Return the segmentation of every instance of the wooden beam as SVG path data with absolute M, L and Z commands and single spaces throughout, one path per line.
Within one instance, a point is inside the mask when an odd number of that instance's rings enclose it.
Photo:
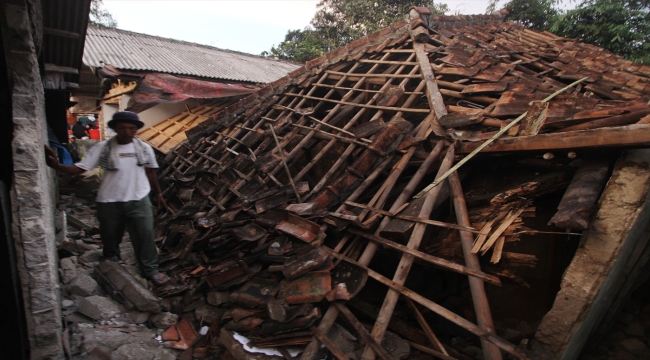
M 314 336 L 320 340 L 321 342 L 332 354 L 335 357 L 339 360 L 348 360 L 350 359 L 340 350 L 336 346 L 327 336 L 316 327 L 315 326 L 310 329 Z
M 45 72 L 55 72 L 73 74 L 79 74 L 79 70 L 71 67 L 61 66 L 49 63 L 44 64 L 44 66 Z
M 487 339 L 503 350 L 519 359 L 528 360 L 526 356 L 520 352 L 518 348 L 514 345 L 492 333 L 487 332 L 478 326 L 438 304 L 411 290 L 389 279 L 373 270 L 346 256 L 336 253 L 325 247 L 323 247 L 334 257 L 341 259 L 360 267 L 368 272 L 368 276 L 372 278 L 418 303 L 449 321 L 482 338 Z
M 480 151 L 484 153 L 499 152 L 528 151 L 541 151 L 564 150 L 609 147 L 650 147 L 650 124 L 636 124 L 627 126 L 603 128 L 562 133 L 553 133 L 530 136 L 524 136 L 499 139 Z M 471 152 L 482 144 L 478 142 L 461 142 L 457 153 L 466 154 Z
M 417 250 L 412 249 L 398 243 L 370 234 L 354 229 L 348 229 L 351 233 L 367 239 L 392 248 L 413 256 L 437 266 L 441 267 L 447 270 L 453 271 L 464 275 L 473 276 L 496 285 L 500 286 L 501 282 L 499 278 L 495 276 L 487 274 L 481 271 L 476 271 L 454 262 L 427 254 Z
M 378 317 L 373 328 L 372 333 L 373 338 L 380 341 L 383 337 L 398 300 L 400 292 L 390 288 L 383 303 Z M 393 281 L 401 286 L 405 283 L 414 260 L 414 256 L 404 253 L 401 258 L 398 266 L 393 277 Z M 436 199 L 440 192 L 441 187 L 436 187 L 427 193 L 426 199 L 419 213 L 418 217 L 423 218 L 429 218 L 434 206 Z M 425 224 L 417 223 L 406 246 L 414 250 L 417 250 L 424 236 L 427 225 Z M 454 147 L 450 145 L 438 171 L 438 176 L 448 170 L 452 165 L 454 161 Z M 371 347 L 366 346 L 360 360 L 373 360 L 375 353 Z
M 470 290 L 476 315 L 478 325 L 489 334 L 496 334 L 486 293 L 483 281 L 474 277 L 469 277 Z M 457 220 L 459 224 L 467 226 L 470 225 L 469 217 L 464 196 L 461 185 L 460 179 L 457 172 L 453 172 L 448 179 L 449 184 L 452 191 L 452 197 Z M 461 244 L 465 261 L 468 268 L 476 271 L 481 271 L 480 263 L 476 254 L 472 253 L 473 238 L 470 232 L 460 231 Z M 481 343 L 483 351 L 483 355 L 486 360 L 498 360 L 502 359 L 500 349 L 493 343 L 486 339 L 481 339 Z
M 44 34 L 70 38 L 75 39 L 80 39 L 80 34 L 75 32 L 60 29 L 47 27 L 43 27 L 43 30 Z
M 346 306 L 339 302 L 332 303 L 336 306 L 339 311 L 348 321 L 355 329 L 359 335 L 366 343 L 366 345 L 371 347 L 382 360 L 393 360 L 393 358 L 381 347 L 380 342 L 376 341 L 368 332 L 365 328 L 356 318 L 352 313 Z

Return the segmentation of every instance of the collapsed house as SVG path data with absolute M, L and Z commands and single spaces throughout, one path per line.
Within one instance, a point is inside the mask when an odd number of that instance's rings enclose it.
M 157 215 L 157 241 L 161 250 L 161 268 L 173 278 L 171 283 L 155 290 L 166 310 L 182 314 L 182 320 L 162 335 L 171 346 L 185 351 L 182 356 L 210 357 L 218 339 L 232 358 L 265 358 L 249 351 L 252 346 L 278 350 L 266 358 L 313 359 L 327 351 L 337 359 L 450 358 L 469 358 L 454 339 L 465 338 L 482 348 L 482 358 L 576 359 L 589 339 L 596 339 L 647 267 L 649 170 L 650 120 L 650 70 L 596 47 L 503 21 L 501 15 L 433 16 L 427 8 L 415 7 L 404 20 L 318 58 L 212 116 L 186 133 L 188 139 L 167 153 L 162 172 L 168 208 Z M 218 318 L 207 322 L 192 311 L 205 303 L 218 307 Z M 407 350 L 385 347 L 390 331 L 409 341 Z M 359 346 L 347 346 L 350 332 Z M 199 335 L 195 329 L 209 327 Z

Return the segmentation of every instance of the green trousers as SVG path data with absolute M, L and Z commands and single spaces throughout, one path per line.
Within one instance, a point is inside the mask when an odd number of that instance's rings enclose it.
M 154 239 L 152 206 L 148 196 L 138 201 L 103 203 L 97 203 L 97 215 L 100 225 L 100 234 L 103 245 L 103 253 L 104 257 L 120 256 L 119 246 L 124 235 L 125 228 L 127 229 L 133 246 L 136 258 L 143 276 L 149 277 L 158 273 L 158 254 Z

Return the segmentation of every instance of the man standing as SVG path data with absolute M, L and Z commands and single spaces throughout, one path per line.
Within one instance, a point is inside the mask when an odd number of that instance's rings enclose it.
M 126 227 L 128 231 L 142 275 L 157 285 L 162 285 L 170 281 L 166 275 L 158 272 L 158 254 L 154 240 L 152 207 L 148 196 L 152 188 L 156 195 L 158 206 L 166 206 L 157 178 L 155 170 L 158 166 L 152 147 L 135 137 L 136 132 L 145 125 L 134 112 L 123 111 L 115 113 L 107 125 L 117 133 L 113 138 L 99 143 L 87 151 L 85 159 L 73 165 L 60 164 L 54 152 L 46 146 L 46 164 L 58 171 L 68 174 L 80 174 L 98 166 L 105 170 L 97 196 L 97 215 L 100 225 L 100 234 L 103 245 L 103 255 L 106 260 L 119 261 L 119 247 Z

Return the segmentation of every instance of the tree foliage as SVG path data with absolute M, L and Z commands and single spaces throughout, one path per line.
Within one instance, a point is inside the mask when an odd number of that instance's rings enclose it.
M 506 9 L 510 14 L 509 19 L 519 23 L 533 30 L 542 31 L 548 29 L 560 12 L 554 7 L 558 4 L 558 0 L 512 0 L 506 5 Z
M 558 16 L 550 28 L 552 32 L 565 37 L 578 38 L 585 42 L 605 48 L 612 52 L 636 61 L 647 63 L 650 58 L 650 1 L 608 0 L 586 0 L 577 8 Z
M 322 42 L 318 35 L 313 29 L 307 28 L 303 30 L 289 30 L 286 35 L 284 41 L 280 43 L 277 47 L 273 46 L 269 52 L 263 51 L 262 56 L 272 56 L 282 60 L 290 60 L 303 63 L 311 59 L 322 56 L 325 53 Z
M 432 1 L 394 0 L 322 0 L 317 6 L 317 11 L 311 22 L 311 26 L 302 30 L 289 30 L 284 41 L 277 46 L 273 46 L 270 51 L 262 54 L 288 60 L 303 62 L 333 50 L 361 37 L 379 30 L 403 18 L 406 12 L 413 6 L 428 6 L 432 11 L 442 14 L 450 9 L 444 4 L 436 4 Z
M 508 20 L 514 20 L 532 29 L 541 31 L 547 30 L 557 35 L 577 39 L 581 41 L 599 46 L 619 55 L 641 63 L 648 63 L 650 59 L 650 0 L 584 0 L 571 10 L 563 10 L 559 8 L 560 0 L 510 0 L 505 6 L 509 13 Z M 496 8 L 497 0 L 492 0 L 488 9 Z
M 104 8 L 103 4 L 103 0 L 91 0 L 89 23 L 96 25 L 100 25 L 113 28 L 117 27 L 117 22 L 115 18 Z

